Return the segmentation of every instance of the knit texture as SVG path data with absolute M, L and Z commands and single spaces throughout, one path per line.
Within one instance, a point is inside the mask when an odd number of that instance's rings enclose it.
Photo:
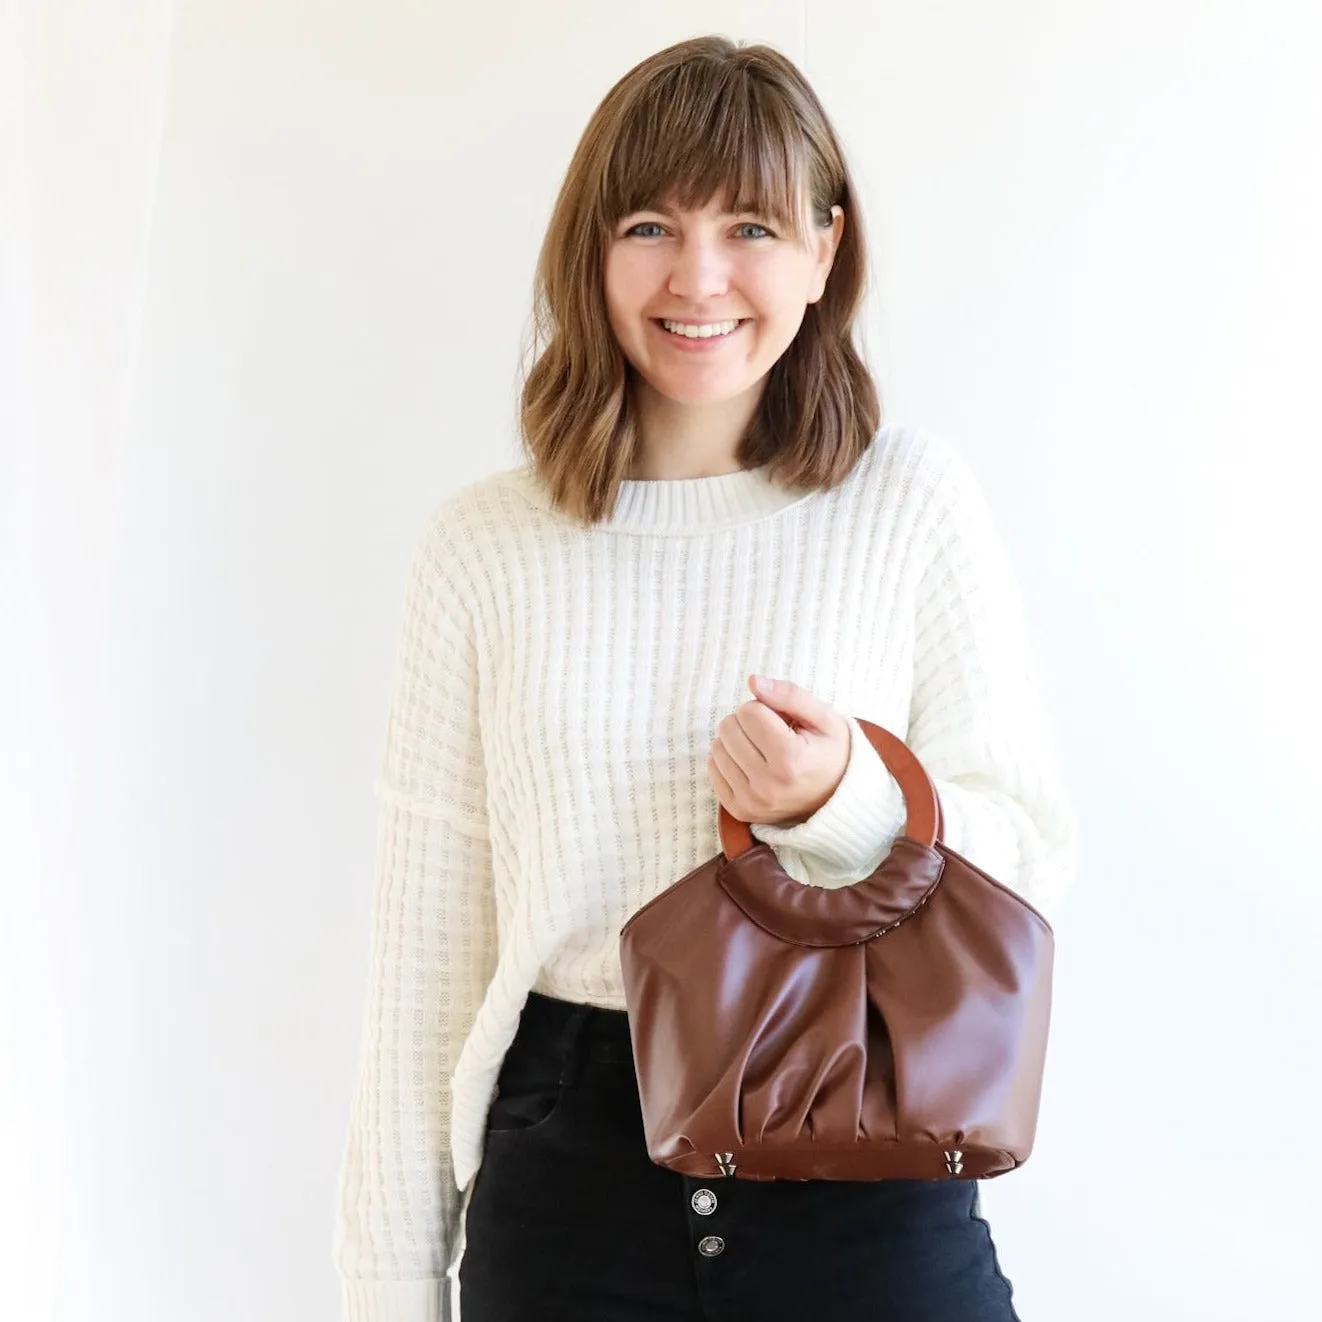
M 753 827 L 791 876 L 809 885 L 845 885 L 873 871 L 904 824 L 900 790 L 852 717 L 862 716 L 904 737 L 938 784 L 948 845 L 1049 913 L 1074 872 L 1075 823 L 1061 785 L 1016 581 L 982 493 L 965 461 L 938 436 L 887 424 L 844 482 L 829 492 L 786 492 L 759 469 L 695 480 L 625 482 L 611 518 L 589 530 L 558 513 L 528 467 L 499 472 L 444 499 L 426 526 L 413 558 L 377 795 L 379 812 L 370 967 L 359 1066 L 340 1181 L 334 1248 L 348 1322 L 438 1322 L 449 1315 L 447 1274 L 464 1191 L 478 1169 L 493 1086 L 529 991 L 622 1010 L 618 932 L 634 911 L 719 851 L 717 803 L 705 766 L 720 720 L 750 698 L 745 678 L 754 673 L 797 682 L 850 717 L 851 759 L 835 795 L 813 816 L 793 828 Z

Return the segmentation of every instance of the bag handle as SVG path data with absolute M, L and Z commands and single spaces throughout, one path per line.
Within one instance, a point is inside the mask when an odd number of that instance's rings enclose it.
M 903 834 L 923 846 L 930 847 L 942 838 L 943 820 L 939 798 L 934 784 L 919 760 L 902 740 L 889 731 L 860 717 L 856 719 L 881 759 L 900 786 L 907 809 L 907 818 Z M 748 824 L 736 818 L 720 804 L 719 829 L 723 852 L 727 859 L 733 859 L 758 843 L 753 838 Z

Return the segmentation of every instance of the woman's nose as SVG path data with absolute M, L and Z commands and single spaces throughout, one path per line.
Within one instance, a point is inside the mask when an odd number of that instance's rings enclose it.
M 689 238 L 679 245 L 669 277 L 668 289 L 676 297 L 698 302 L 723 296 L 729 287 L 729 263 L 718 244 L 699 238 Z

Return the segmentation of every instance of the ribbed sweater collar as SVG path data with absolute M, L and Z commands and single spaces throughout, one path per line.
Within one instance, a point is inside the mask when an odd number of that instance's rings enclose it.
M 600 531 L 655 535 L 688 535 L 715 531 L 747 524 L 808 499 L 812 493 L 789 491 L 773 483 L 766 467 L 707 477 L 676 479 L 633 479 L 622 481 L 613 513 L 595 526 Z M 524 467 L 511 473 L 520 489 L 543 508 L 552 509 L 550 498 L 530 468 Z

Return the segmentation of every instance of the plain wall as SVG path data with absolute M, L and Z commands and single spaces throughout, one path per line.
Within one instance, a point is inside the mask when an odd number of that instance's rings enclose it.
M 1321 230 L 1319 37 L 1313 6 L 1153 0 L 721 3 L 430 6 L 269 0 L 72 3 L 5 11 L 5 512 L 4 843 L 1 1315 L 64 1322 L 279 1322 L 339 1315 L 329 1240 L 365 991 L 376 775 L 408 555 L 430 509 L 456 486 L 518 461 L 513 411 L 536 249 L 563 171 L 590 112 L 617 77 L 654 49 L 705 30 L 772 42 L 802 65 L 835 121 L 860 186 L 875 271 L 866 342 L 890 418 L 948 435 L 982 477 L 1019 572 L 1083 835 L 1080 878 L 1060 919 L 1057 1010 L 1037 1154 L 1023 1171 L 985 1187 L 985 1203 L 1025 1321 L 1300 1322 L 1322 1315 L 1313 1260 L 1322 1231 L 1315 1136 L 1322 885 L 1313 835 L 1322 795 L 1318 641 Z

